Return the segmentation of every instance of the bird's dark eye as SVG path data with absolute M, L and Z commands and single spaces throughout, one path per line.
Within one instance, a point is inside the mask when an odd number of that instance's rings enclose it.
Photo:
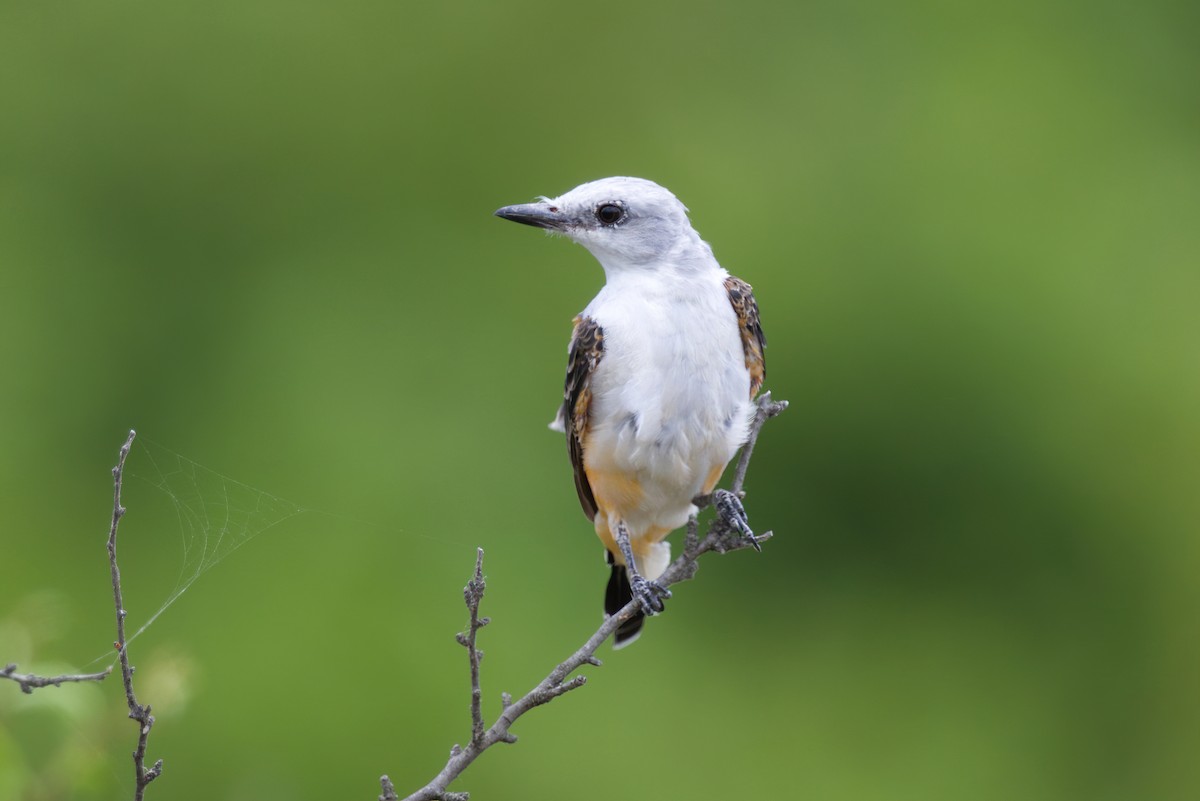
M 599 222 L 604 225 L 614 225 L 620 221 L 625 215 L 625 211 L 621 206 L 614 203 L 605 203 L 598 206 L 595 213 Z

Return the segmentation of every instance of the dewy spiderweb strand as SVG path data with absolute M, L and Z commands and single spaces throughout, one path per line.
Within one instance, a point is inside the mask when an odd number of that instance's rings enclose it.
M 183 560 L 175 587 L 153 615 L 140 626 L 127 640 L 134 641 L 202 575 L 234 551 L 259 534 L 297 515 L 310 511 L 292 502 L 237 481 L 207 468 L 142 436 L 134 445 L 141 450 L 141 458 L 136 461 L 149 467 L 129 471 L 132 476 L 160 491 L 170 499 L 177 515 L 182 543 Z

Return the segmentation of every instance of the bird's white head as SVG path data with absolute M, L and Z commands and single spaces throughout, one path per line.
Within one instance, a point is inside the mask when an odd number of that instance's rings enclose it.
M 563 234 L 588 249 L 601 263 L 607 272 L 670 267 L 680 270 L 700 268 L 712 262 L 711 251 L 691 227 L 686 208 L 670 191 L 649 180 L 629 177 L 611 177 L 583 184 L 556 198 L 542 198 L 539 202 L 502 207 L 494 213 L 501 218 Z

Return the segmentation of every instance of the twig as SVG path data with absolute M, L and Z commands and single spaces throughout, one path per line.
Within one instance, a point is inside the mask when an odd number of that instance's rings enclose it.
M 742 491 L 750 460 L 760 432 L 766 421 L 782 413 L 789 406 L 788 401 L 774 401 L 771 397 L 771 393 L 767 390 L 758 399 L 755 417 L 751 424 L 749 435 L 746 443 L 742 448 L 732 484 L 731 491 L 738 494 Z
M 769 390 L 758 397 L 755 416 L 751 422 L 748 439 L 742 447 L 730 491 L 740 495 L 744 494 L 743 487 L 751 456 L 762 428 L 768 420 L 778 415 L 788 408 L 788 401 L 774 401 Z M 692 502 L 699 508 L 703 509 L 711 504 L 712 494 L 697 496 Z
M 480 663 L 484 654 L 476 647 L 477 631 L 491 622 L 489 618 L 480 618 L 478 612 L 485 590 L 485 582 L 482 571 L 483 551 L 481 547 L 477 551 L 477 560 L 474 574 L 464 589 L 464 598 L 470 614 L 468 634 L 459 634 L 455 637 L 459 643 L 468 649 L 472 690 L 471 698 L 472 738 L 473 743 L 480 741 L 483 737 L 484 725 L 481 706 L 482 696 L 480 685 Z
M 124 465 L 137 432 L 131 430 L 119 453 L 118 463 L 112 470 L 114 481 L 114 498 L 112 520 L 107 544 L 115 607 L 117 631 L 117 639 L 114 645 L 119 654 L 121 671 L 130 718 L 139 724 L 139 734 L 137 747 L 133 755 L 136 782 L 135 801 L 142 801 L 146 786 L 162 774 L 163 760 L 159 758 L 151 768 L 146 769 L 144 764 L 148 735 L 155 721 L 149 704 L 143 706 L 138 703 L 132 684 L 134 668 L 129 661 L 125 630 L 126 612 L 123 605 L 119 570 L 116 553 L 118 526 L 127 509 L 121 505 L 121 494 Z
M 63 683 L 74 682 L 100 681 L 106 678 L 112 671 L 112 666 L 101 672 L 88 674 L 69 674 L 50 677 L 44 677 L 31 674 L 16 673 L 17 664 L 9 664 L 0 671 L 0 678 L 10 679 L 18 683 L 25 694 L 32 694 L 33 689 L 49 686 L 59 686 Z
M 114 483 L 113 509 L 107 545 L 116 618 L 117 638 L 113 645 L 118 652 L 129 715 L 139 726 L 138 745 L 133 755 L 136 781 L 135 801 L 142 801 L 146 786 L 162 774 L 163 760 L 159 759 L 147 770 L 144 763 L 148 735 L 155 721 L 149 704 L 142 706 L 137 702 L 132 683 L 134 668 L 129 662 L 125 629 L 126 612 L 123 603 L 116 549 L 119 522 L 127 510 L 121 504 L 121 494 L 124 466 L 136 434 L 132 429 L 119 451 L 118 461 L 112 472 Z M 32 693 L 33 689 L 52 685 L 57 686 L 67 682 L 101 681 L 113 671 L 112 665 L 102 672 L 89 674 L 72 674 L 48 677 L 16 673 L 17 664 L 8 664 L 0 673 L 0 677 L 16 681 L 26 694 Z
M 621 624 L 639 612 L 639 603 L 635 600 L 607 618 L 579 649 L 559 664 L 537 685 L 515 703 L 507 693 L 502 694 L 502 713 L 489 728 L 483 729 L 479 667 L 482 654 L 476 647 L 476 632 L 491 620 L 477 617 L 485 586 L 482 571 L 483 550 L 479 548 L 474 575 L 463 591 L 470 615 L 469 631 L 456 635 L 457 641 L 469 649 L 472 692 L 471 704 L 472 736 L 466 748 L 455 745 L 445 766 L 429 783 L 402 801 L 467 801 L 470 793 L 447 791 L 447 787 L 482 753 L 497 742 L 515 743 L 518 738 L 509 731 L 514 722 L 527 712 L 585 684 L 586 676 L 580 675 L 568 680 L 568 676 L 583 665 L 602 665 L 595 653 Z M 666 587 L 695 576 L 699 556 L 710 551 L 726 552 L 755 546 L 748 538 L 731 536 L 730 527 L 718 516 L 710 524 L 704 538 L 700 540 L 694 520 L 690 521 L 684 553 L 674 560 L 655 582 Z M 772 401 L 769 392 L 758 398 L 756 414 L 736 468 L 731 492 L 741 493 L 753 448 L 765 422 L 787 408 L 787 401 Z M 388 775 L 380 779 L 383 792 L 378 801 L 400 801 Z M 711 495 L 694 500 L 698 507 L 708 505 Z M 769 531 L 754 538 L 758 542 L 764 542 L 773 535 Z

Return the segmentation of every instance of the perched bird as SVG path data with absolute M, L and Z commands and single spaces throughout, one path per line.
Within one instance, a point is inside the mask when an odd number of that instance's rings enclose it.
M 611 570 L 605 598 L 605 613 L 611 616 L 636 597 L 642 611 L 621 625 L 614 639 L 618 648 L 639 636 L 645 615 L 661 612 L 669 591 L 654 582 L 670 563 L 670 545 L 663 539 L 698 511 L 692 499 L 711 493 L 736 450 L 746 441 L 754 410 L 753 399 L 763 383 L 765 340 L 751 286 L 723 270 L 689 222 L 686 207 L 668 190 L 644 178 L 612 177 L 584 184 L 556 198 L 500 208 L 494 215 L 563 235 L 587 248 L 605 269 L 606 285 L 574 320 L 562 406 L 552 427 L 565 432 L 579 500 L 604 545 Z M 735 494 L 720 489 L 712 497 L 718 513 L 745 536 L 753 538 L 740 502 Z

